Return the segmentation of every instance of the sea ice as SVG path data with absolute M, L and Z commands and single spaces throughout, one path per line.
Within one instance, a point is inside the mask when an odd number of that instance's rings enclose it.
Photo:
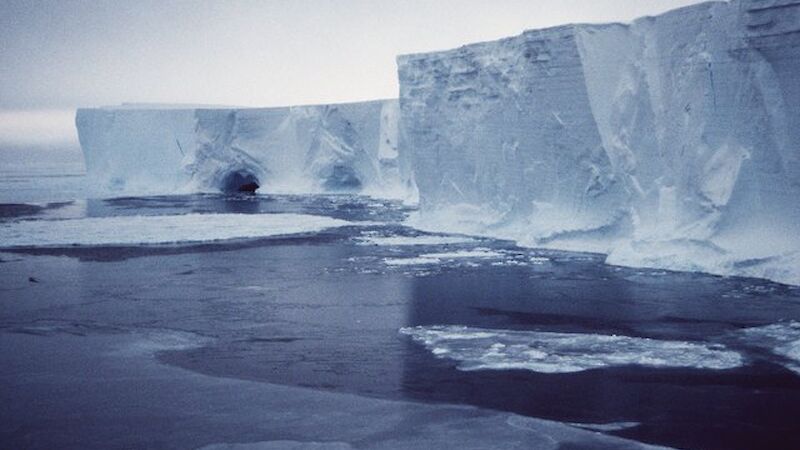
M 463 326 L 419 326 L 400 329 L 401 333 L 409 336 L 415 341 L 423 345 L 437 357 L 451 359 L 458 362 L 458 368 L 465 371 L 522 369 L 543 373 L 567 373 L 618 366 L 637 365 L 658 368 L 674 368 L 678 367 L 719 370 L 736 368 L 744 363 L 741 355 L 720 345 L 680 341 L 669 341 L 614 335 L 563 333 L 483 329 Z
M 755 346 L 766 348 L 779 357 L 785 358 L 782 362 L 787 368 L 800 375 L 800 322 L 792 321 L 791 322 L 781 323 L 764 326 L 745 329 L 743 332 L 746 341 Z
M 388 258 L 384 259 L 384 263 L 391 266 L 426 265 L 439 264 L 448 261 L 455 261 L 464 259 L 497 258 L 505 255 L 502 253 L 482 248 L 477 249 L 435 253 L 422 254 L 417 257 L 403 258 Z
M 317 232 L 327 228 L 345 226 L 353 223 L 328 217 L 296 214 L 188 214 L 182 215 L 148 216 L 125 216 L 52 220 L 0 222 L 0 247 L 81 246 L 164 244 L 202 242 L 254 238 Z
M 357 240 L 363 245 L 390 246 L 432 246 L 456 244 L 460 244 L 473 242 L 476 240 L 468 237 L 450 236 L 422 235 L 418 236 L 378 236 L 362 237 Z

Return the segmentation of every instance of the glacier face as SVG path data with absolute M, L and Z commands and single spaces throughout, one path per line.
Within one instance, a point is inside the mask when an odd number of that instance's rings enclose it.
M 356 192 L 386 196 L 405 196 L 405 175 L 401 174 L 397 148 L 397 100 L 358 103 L 274 108 L 109 107 L 77 110 L 76 122 L 89 176 L 103 188 L 116 192 L 132 193 L 235 190 L 246 183 L 255 183 L 265 192 Z
M 76 125 L 88 175 L 97 191 L 109 190 L 116 192 L 174 192 L 186 185 L 190 179 L 190 174 L 181 170 L 186 151 L 195 147 L 194 122 L 194 110 L 163 108 L 151 109 L 122 107 L 115 108 L 79 109 L 76 115 Z
M 253 182 L 264 192 L 353 192 L 420 201 L 420 213 L 411 224 L 430 230 L 492 235 L 517 240 L 523 245 L 607 253 L 612 264 L 760 277 L 800 285 L 800 68 L 800 3 L 796 0 L 735 0 L 699 4 L 628 24 L 566 25 L 452 50 L 399 57 L 400 99 L 371 102 L 278 108 L 124 107 L 80 109 L 76 121 L 89 175 L 102 188 L 125 194 L 233 190 Z
M 800 2 L 793 0 L 749 0 L 698 4 L 628 24 L 574 25 L 526 32 L 519 36 L 440 52 L 398 57 L 400 84 L 400 148 L 419 188 L 421 212 L 416 224 L 428 228 L 496 235 L 516 239 L 525 245 L 607 252 L 609 263 L 762 277 L 800 285 L 800 109 Z

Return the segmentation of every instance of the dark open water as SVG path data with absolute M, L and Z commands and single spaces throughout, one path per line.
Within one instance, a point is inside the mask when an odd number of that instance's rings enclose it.
M 399 204 L 349 196 L 245 196 L 195 195 L 127 198 L 74 202 L 0 205 L 0 224 L 93 217 L 198 213 L 295 214 L 324 215 L 353 222 L 348 226 L 291 236 L 174 245 L 82 246 L 61 245 L 6 249 L 0 253 L 0 347 L 2 366 L 0 448 L 91 447 L 97 443 L 86 436 L 99 435 L 109 448 L 149 445 L 173 447 L 176 441 L 126 439 L 123 432 L 110 442 L 91 411 L 109 411 L 137 426 L 138 433 L 165 433 L 164 424 L 179 419 L 167 413 L 153 424 L 146 420 L 151 411 L 175 407 L 168 391 L 150 390 L 132 375 L 111 398 L 95 386 L 93 353 L 106 350 L 96 339 L 146 335 L 167 330 L 192 344 L 149 344 L 161 363 L 216 377 L 435 404 L 463 404 L 571 423 L 611 425 L 606 433 L 665 446 L 708 449 L 800 448 L 800 375 L 792 358 L 773 349 L 797 342 L 800 316 L 800 290 L 758 280 L 619 268 L 605 265 L 600 255 L 521 249 L 505 241 L 479 240 L 437 245 L 374 245 L 376 237 L 421 235 L 400 223 L 409 211 Z M 535 370 L 489 368 L 470 370 L 459 360 L 400 333 L 401 327 L 454 326 L 473 337 L 441 343 L 472 351 L 469 340 L 485 329 L 495 332 L 522 331 L 531 348 L 547 351 L 547 345 L 526 332 L 561 332 L 587 337 L 589 341 L 570 348 L 548 374 Z M 695 343 L 711 351 L 739 353 L 742 363 L 726 369 L 707 369 L 709 354 L 702 352 L 681 367 L 654 368 L 642 363 L 603 366 L 573 373 L 558 368 L 606 349 L 597 337 L 613 335 Z M 615 355 L 642 362 L 659 355 L 622 344 Z M 482 257 L 437 256 L 438 263 L 412 263 L 422 255 L 476 250 Z M 49 381 L 52 392 L 30 378 Z M 234 420 L 230 411 L 214 422 Z M 148 409 L 140 409 L 140 398 L 147 398 Z M 202 443 L 184 437 L 186 446 Z M 61 367 L 74 367 L 77 372 L 63 372 Z M 241 398 L 242 408 L 254 408 Z

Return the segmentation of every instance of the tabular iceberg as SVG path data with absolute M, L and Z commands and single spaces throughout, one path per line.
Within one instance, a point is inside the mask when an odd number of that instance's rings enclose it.
M 125 192 L 150 192 L 250 190 L 259 185 L 262 192 L 355 192 L 420 201 L 420 213 L 414 224 L 422 228 L 499 236 L 517 240 L 523 245 L 607 253 L 613 264 L 761 277 L 800 285 L 800 93 L 800 0 L 737 0 L 699 4 L 625 24 L 573 25 L 524 32 L 521 36 L 465 46 L 455 50 L 398 56 L 400 100 L 278 108 L 177 108 L 121 107 L 78 110 L 76 121 L 89 175 L 100 184 Z
M 400 149 L 412 170 L 419 190 L 422 226 L 511 237 L 529 245 L 605 252 L 614 264 L 757 276 L 800 285 L 800 41 L 800 2 L 793 0 L 744 0 L 698 4 L 628 24 L 574 25 L 526 32 L 519 36 L 442 52 L 400 56 Z
M 86 109 L 78 110 L 76 120 L 80 141 L 84 152 L 88 175 L 101 187 L 124 193 L 251 190 L 259 186 L 268 192 L 360 192 L 382 196 L 405 195 L 404 185 L 397 159 L 397 99 L 357 103 L 276 108 L 245 108 L 167 107 L 140 105 Z

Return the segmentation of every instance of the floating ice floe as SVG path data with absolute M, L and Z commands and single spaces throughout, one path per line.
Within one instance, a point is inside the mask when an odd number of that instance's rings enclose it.
M 431 253 L 419 255 L 418 257 L 402 258 L 388 258 L 384 259 L 384 263 L 391 266 L 427 265 L 463 259 L 483 259 L 504 257 L 503 253 L 483 248 L 477 248 L 470 250 L 462 250 L 450 252 Z
M 463 326 L 419 326 L 400 329 L 401 333 L 409 336 L 415 341 L 423 345 L 437 357 L 450 359 L 458 362 L 458 368 L 465 371 L 522 369 L 543 373 L 567 373 L 618 366 L 637 365 L 658 368 L 687 368 L 720 370 L 736 368 L 743 364 L 743 358 L 738 352 L 732 351 L 721 345 L 682 341 L 668 341 L 628 336 L 482 329 Z
M 474 242 L 475 240 L 469 237 L 455 236 L 419 235 L 421 236 L 372 236 L 359 238 L 358 242 L 362 245 L 391 246 L 430 246 L 443 245 L 460 244 Z
M 183 215 L 108 217 L 59 220 L 21 221 L 0 223 L 0 247 L 74 246 L 129 245 L 203 242 L 249 238 L 255 238 L 317 232 L 329 228 L 350 225 L 351 222 L 320 216 L 293 214 L 187 214 Z
M 800 322 L 794 321 L 775 324 L 765 326 L 746 329 L 743 332 L 745 339 L 755 346 L 767 348 L 773 353 L 785 359 L 782 364 L 790 370 L 800 375 Z

